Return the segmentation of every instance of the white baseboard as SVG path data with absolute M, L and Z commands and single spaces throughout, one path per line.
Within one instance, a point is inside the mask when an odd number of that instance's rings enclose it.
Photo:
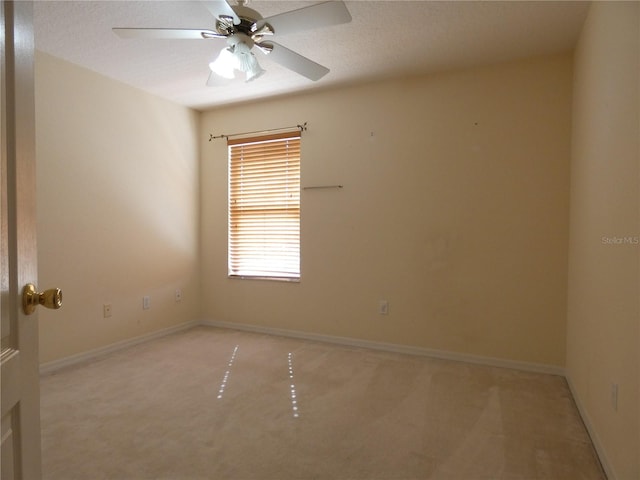
M 40 365 L 40 374 L 47 374 L 65 367 L 82 362 L 135 345 L 200 325 L 259 333 L 335 344 L 355 347 L 366 348 L 390 352 L 422 356 L 454 361 L 554 375 L 565 376 L 565 372 L 562 367 L 551 365 L 517 361 L 418 347 L 389 343 L 364 340 L 355 338 L 335 336 L 247 324 L 209 320 L 195 320 L 189 322 L 118 342 L 99 348 L 46 363 Z
M 39 369 L 40 375 L 51 373 L 62 368 L 90 360 L 100 356 L 120 350 L 154 339 L 194 327 L 202 324 L 202 321 L 191 321 L 186 323 L 156 331 L 136 337 L 124 340 L 99 348 L 53 361 L 41 364 Z
M 610 462 L 608 461 L 606 453 L 601 441 L 591 421 L 586 409 L 584 407 L 576 390 L 570 375 L 567 373 L 565 377 L 571 393 L 581 417 L 590 437 L 595 449 L 601 465 L 608 480 L 616 480 L 619 478 L 616 474 Z
M 479 356 L 412 346 L 364 340 L 353 338 L 318 334 L 285 329 L 280 329 L 255 325 L 209 320 L 204 320 L 200 324 L 208 326 L 246 331 L 329 343 L 357 347 L 442 359 L 496 367 L 514 369 L 524 371 L 562 376 L 566 374 L 563 368 L 558 366 L 508 360 L 490 357 Z

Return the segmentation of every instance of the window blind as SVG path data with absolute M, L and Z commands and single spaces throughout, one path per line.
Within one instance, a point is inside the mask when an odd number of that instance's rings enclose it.
M 229 229 L 228 254 L 229 276 L 295 279 L 300 278 L 300 132 L 291 132 L 259 137 L 228 140 L 229 158 Z

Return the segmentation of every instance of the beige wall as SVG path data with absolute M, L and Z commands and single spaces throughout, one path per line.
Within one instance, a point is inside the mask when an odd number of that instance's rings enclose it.
M 197 318 L 199 312 L 198 157 L 198 114 L 39 52 L 36 57 L 36 81 L 39 283 L 41 288 L 57 286 L 63 289 L 64 305 L 60 312 L 40 311 L 40 356 L 43 363 L 102 347 Z M 151 296 L 151 309 L 142 311 L 142 295 Z M 175 288 L 183 288 L 184 298 L 181 303 L 174 303 Z M 103 318 L 104 303 L 112 303 L 112 318 Z
M 568 314 L 567 372 L 577 400 L 593 429 L 594 439 L 600 446 L 613 479 L 640 479 L 639 363 L 639 246 L 639 189 L 640 133 L 639 114 L 640 106 L 638 66 L 640 62 L 639 3 L 596 3 L 592 5 L 575 54 L 575 67 L 571 185 L 571 208 Z M 618 409 L 614 410 L 611 398 L 611 384 L 619 384 Z
M 208 112 L 202 115 L 202 241 L 204 317 L 216 321 L 234 322 L 412 346 L 563 367 L 565 359 L 566 281 L 568 230 L 568 196 L 571 114 L 571 57 L 563 55 L 445 74 L 359 86 L 262 102 Z M 207 143 L 208 134 L 240 132 L 306 123 L 310 124 L 302 139 L 302 186 L 342 184 L 345 189 L 302 192 L 302 279 L 300 284 L 227 279 L 227 185 L 226 144 L 222 139 Z M 381 317 L 377 312 L 379 299 L 389 300 L 390 315 Z

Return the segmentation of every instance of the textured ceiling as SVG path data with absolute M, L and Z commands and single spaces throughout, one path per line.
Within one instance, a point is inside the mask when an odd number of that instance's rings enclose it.
M 255 54 L 268 73 L 250 83 L 236 80 L 224 86 L 207 87 L 208 64 L 225 45 L 224 39 L 180 40 L 121 39 L 111 32 L 111 27 L 213 28 L 214 19 L 205 7 L 198 1 L 36 1 L 34 9 L 36 44 L 37 49 L 179 103 L 201 110 L 216 106 L 310 89 L 398 76 L 462 68 L 532 56 L 570 51 L 574 46 L 589 6 L 587 2 L 519 1 L 382 1 L 362 0 L 345 2 L 353 18 L 352 23 L 274 38 L 279 43 L 329 68 L 332 72 L 317 82 L 313 82 L 274 63 L 260 54 Z M 318 2 L 251 0 L 248 5 L 266 17 Z

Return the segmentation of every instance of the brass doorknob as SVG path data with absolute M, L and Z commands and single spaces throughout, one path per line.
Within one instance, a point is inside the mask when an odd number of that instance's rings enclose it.
M 29 315 L 33 313 L 38 305 L 42 305 L 47 308 L 54 309 L 59 309 L 62 305 L 62 291 L 58 288 L 50 289 L 40 293 L 37 292 L 35 285 L 31 284 L 27 284 L 23 290 L 23 309 L 25 314 Z

